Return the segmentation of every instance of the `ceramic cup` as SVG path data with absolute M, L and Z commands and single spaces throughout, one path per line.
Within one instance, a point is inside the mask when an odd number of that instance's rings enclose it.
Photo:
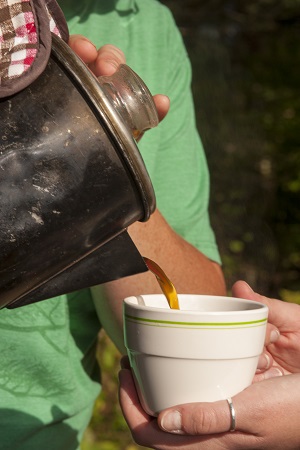
M 192 402 L 210 402 L 228 398 L 238 393 L 251 384 L 264 343 L 267 322 L 268 308 L 260 303 L 238 298 L 201 295 L 179 295 L 180 310 L 170 309 L 165 296 L 160 294 L 129 297 L 124 300 L 124 337 L 137 390 L 142 406 L 147 413 L 154 416 L 167 407 Z

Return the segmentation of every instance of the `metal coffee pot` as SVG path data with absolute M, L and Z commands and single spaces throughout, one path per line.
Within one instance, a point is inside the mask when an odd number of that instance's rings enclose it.
M 25 89 L 10 97 L 0 100 L 0 307 L 14 308 L 65 293 L 146 271 L 145 263 L 127 232 L 127 227 L 137 221 L 147 221 L 155 208 L 155 197 L 152 185 L 135 141 L 145 130 L 158 124 L 157 112 L 150 92 L 136 74 L 124 65 L 114 76 L 96 78 L 62 39 L 53 36 L 51 56 L 43 73 Z

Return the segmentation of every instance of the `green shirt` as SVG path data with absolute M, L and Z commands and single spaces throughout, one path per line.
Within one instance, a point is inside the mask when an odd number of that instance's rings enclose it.
M 146 133 L 139 146 L 154 186 L 157 199 L 157 206 L 175 230 L 210 258 L 219 262 L 219 256 L 208 215 L 209 179 L 205 157 L 196 128 L 190 89 L 191 69 L 181 37 L 168 10 L 155 0 L 59 0 L 66 15 L 71 33 L 80 33 L 91 39 L 98 47 L 106 43 L 114 44 L 123 50 L 127 58 L 127 62 L 144 80 L 153 94 L 162 92 L 171 98 L 171 108 L 167 117 L 157 128 Z M 66 296 L 62 296 L 14 310 L 0 310 L 0 449 L 11 450 L 74 450 L 78 448 L 84 431 L 90 419 L 94 401 L 100 391 L 99 377 L 95 356 L 95 346 L 100 326 L 89 289 Z

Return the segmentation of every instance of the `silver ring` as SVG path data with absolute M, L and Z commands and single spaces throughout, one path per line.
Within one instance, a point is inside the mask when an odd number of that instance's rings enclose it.
M 232 432 L 234 432 L 236 428 L 236 416 L 235 409 L 233 405 L 232 399 L 230 398 L 225 399 L 227 400 L 229 407 L 231 419 L 231 423 L 229 431 Z

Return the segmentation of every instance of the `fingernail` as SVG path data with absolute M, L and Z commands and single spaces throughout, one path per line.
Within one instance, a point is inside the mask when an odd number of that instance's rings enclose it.
M 265 373 L 265 379 L 273 378 L 274 377 L 283 376 L 283 372 L 282 369 L 275 367 L 273 367 L 266 372 Z
M 244 282 L 249 289 L 250 291 L 254 292 L 251 286 L 245 281 Z
M 274 376 L 283 376 L 284 374 L 282 369 L 278 368 L 273 368 L 274 374 Z
M 279 339 L 280 335 L 280 334 L 279 330 L 275 329 L 277 330 L 272 330 L 270 334 L 270 343 L 274 343 Z
M 161 426 L 165 431 L 179 434 L 183 434 L 181 428 L 182 424 L 181 415 L 179 411 L 175 410 L 173 411 L 167 412 L 162 418 L 161 422 Z
M 116 69 L 118 68 L 120 64 L 119 61 L 112 59 L 108 59 L 107 58 L 106 63 L 110 65 L 114 68 Z
M 76 41 L 76 43 L 80 42 L 79 43 L 83 41 L 88 44 L 90 45 L 97 50 L 97 49 L 94 43 L 87 38 L 83 36 L 80 36 L 80 39 L 76 39 L 75 43 Z
M 266 363 L 264 367 L 265 370 L 269 369 L 271 361 L 271 360 L 268 354 L 264 353 L 266 354 L 263 354 L 264 357 L 266 361 Z
M 81 39 L 87 42 L 93 46 L 95 49 L 96 47 L 96 45 L 89 39 L 84 36 L 81 36 Z

